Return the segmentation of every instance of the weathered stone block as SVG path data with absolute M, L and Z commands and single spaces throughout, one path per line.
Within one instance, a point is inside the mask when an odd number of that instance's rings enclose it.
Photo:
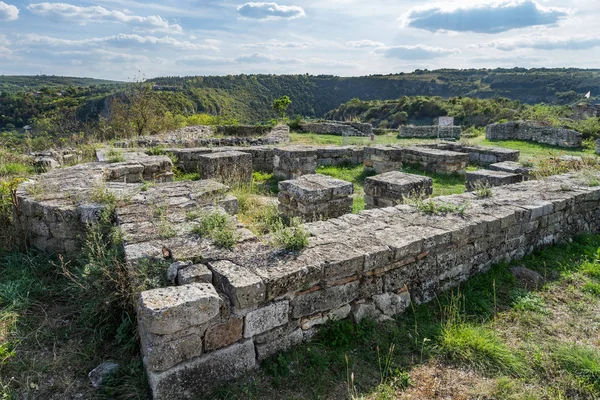
M 212 273 L 210 269 L 206 266 L 202 264 L 196 264 L 179 270 L 178 272 L 177 279 L 178 285 L 182 285 L 194 283 L 212 283 Z
M 222 301 L 212 284 L 196 283 L 188 285 L 155 289 L 142 292 L 139 299 L 138 318 L 141 325 L 149 332 L 157 334 L 170 334 L 195 325 L 199 325 L 211 320 L 219 315 L 219 309 Z
M 199 163 L 199 171 L 202 179 L 211 179 L 223 183 L 250 183 L 252 180 L 252 154 L 235 151 L 228 151 L 226 152 L 219 152 L 204 154 L 200 156 Z
M 198 356 L 202 355 L 202 338 L 205 328 L 204 326 L 196 326 L 173 334 L 161 335 L 153 334 L 142 329 L 140 331 L 140 342 L 144 364 L 149 371 L 161 371 L 166 370 L 179 363 Z
M 328 176 L 317 174 L 310 175 L 304 175 L 297 179 L 280 182 L 278 198 L 280 202 L 279 206 L 279 210 L 289 218 L 298 216 L 307 221 L 311 221 L 338 217 L 352 211 L 352 201 L 353 187 L 352 183 L 332 178 Z
M 303 175 L 315 174 L 317 163 L 317 153 L 315 148 L 307 146 L 291 146 L 283 148 L 278 148 L 274 149 L 274 175 L 280 179 L 296 179 Z
M 271 341 L 261 344 L 256 344 L 256 349 L 257 357 L 258 361 L 262 361 L 271 356 L 279 352 L 286 351 L 291 347 L 301 343 L 303 340 L 304 335 L 303 334 L 302 329 L 298 329 L 287 335 L 283 336 Z
M 393 171 L 371 177 L 366 178 L 364 187 L 365 193 L 365 201 L 368 209 L 394 206 L 402 202 L 406 197 L 426 197 L 432 194 L 433 190 L 431 178 L 422 176 L 404 173 L 397 171 Z
M 228 320 L 220 324 L 215 325 L 207 329 L 205 336 L 204 343 L 205 351 L 209 352 L 215 350 L 231 345 L 242 338 L 243 324 L 243 318 L 240 318 L 233 317 Z
M 208 265 L 212 272 L 215 285 L 225 293 L 230 299 L 233 306 L 239 309 L 244 309 L 257 306 L 265 301 L 266 289 L 264 284 L 261 278 L 246 268 L 225 260 L 210 262 Z
M 523 166 L 523 165 L 517 162 L 511 161 L 504 162 L 496 163 L 490 165 L 488 169 L 495 171 L 499 171 L 514 174 L 521 175 L 523 180 L 528 180 L 532 172 L 532 168 Z
M 247 314 L 245 318 L 244 335 L 245 338 L 249 338 L 255 335 L 265 332 L 282 325 L 288 323 L 289 305 L 289 301 L 280 301 L 251 312 Z
M 154 399 L 169 400 L 189 399 L 197 397 L 225 382 L 236 378 L 257 367 L 254 344 L 250 339 L 202 356 L 183 362 L 168 370 L 161 372 L 148 372 L 149 381 Z
M 474 190 L 480 185 L 492 187 L 512 184 L 522 182 L 522 175 L 514 174 L 500 171 L 484 170 L 479 170 L 477 171 L 467 172 L 466 179 L 466 184 L 467 190 Z
M 389 316 L 393 316 L 403 312 L 410 306 L 410 295 L 408 291 L 405 291 L 398 294 L 394 293 L 384 293 L 379 295 L 373 296 L 373 300 L 378 309 L 384 314 Z
M 347 284 L 324 289 L 298 296 L 291 301 L 292 313 L 292 318 L 299 318 L 317 313 L 331 310 L 342 306 L 349 303 L 358 297 L 359 291 L 359 282 L 355 281 Z
M 364 161 L 363 161 L 366 171 L 373 171 L 379 174 L 392 171 L 399 170 L 402 168 L 403 154 L 403 149 L 396 147 L 376 146 L 364 147 Z

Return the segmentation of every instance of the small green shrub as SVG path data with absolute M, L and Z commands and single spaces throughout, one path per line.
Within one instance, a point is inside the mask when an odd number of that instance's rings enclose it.
M 540 295 L 533 292 L 529 292 L 523 289 L 517 288 L 512 290 L 509 294 L 512 304 L 513 308 L 518 311 L 530 311 L 545 314 L 547 313 L 544 300 Z
M 290 220 L 290 226 L 285 226 L 281 220 L 274 224 L 274 230 L 272 235 L 274 246 L 290 251 L 298 251 L 308 246 L 308 238 L 310 234 L 307 232 L 303 226 L 303 222 L 301 218 L 295 217 Z
M 199 224 L 193 228 L 193 232 L 202 237 L 212 239 L 216 246 L 231 250 L 237 241 L 235 231 L 229 216 L 228 215 L 218 211 L 213 212 L 205 213 L 200 212 L 199 220 Z M 187 214 L 188 219 L 194 216 L 193 214 L 189 213 Z
M 151 147 L 146 150 L 146 154 L 149 155 L 154 156 L 163 155 L 165 154 L 165 150 L 163 146 L 155 146 Z
M 93 186 L 90 191 L 89 196 L 90 201 L 100 204 L 112 205 L 116 204 L 117 200 L 117 196 L 107 188 L 105 184 L 99 183 Z
M 490 184 L 480 182 L 476 182 L 474 186 L 474 194 L 479 198 L 488 198 L 493 196 L 493 192 L 491 186 L 488 185 Z
M 125 161 L 124 155 L 123 155 L 122 151 L 115 149 L 111 149 L 107 152 L 106 157 L 107 155 L 107 161 L 110 163 L 116 163 Z
M 418 211 L 428 215 L 455 214 L 462 216 L 465 214 L 469 207 L 468 203 L 459 205 L 448 203 L 441 201 L 437 201 L 432 199 L 428 199 L 424 200 L 418 197 L 409 197 L 404 200 L 404 203 L 414 206 Z

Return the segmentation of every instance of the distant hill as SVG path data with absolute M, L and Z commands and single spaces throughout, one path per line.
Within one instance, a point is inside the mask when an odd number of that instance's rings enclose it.
M 37 91 L 46 88 L 63 88 L 72 86 L 81 87 L 86 87 L 96 85 L 114 85 L 123 84 L 124 82 L 106 80 L 90 78 L 66 77 L 41 75 L 31 76 L 7 75 L 0 75 L 0 92 L 16 93 L 26 91 Z
M 198 111 L 235 117 L 242 121 L 264 120 L 274 116 L 270 107 L 272 100 L 283 95 L 289 95 L 293 102 L 289 110 L 290 115 L 298 114 L 309 117 L 322 117 L 329 111 L 354 98 L 365 100 L 391 100 L 406 96 L 438 96 L 446 98 L 461 96 L 486 99 L 502 97 L 530 104 L 543 103 L 562 105 L 570 104 L 580 99 L 589 91 L 600 94 L 600 69 L 588 70 L 568 68 L 554 69 L 514 69 L 426 70 L 417 70 L 411 73 L 349 77 L 298 75 L 241 75 L 217 77 L 165 77 L 152 79 L 153 84 L 179 88 L 197 107 Z
M 545 103 L 555 105 L 567 105 L 579 101 L 590 90 L 594 96 L 600 92 L 600 69 L 534 69 L 512 68 L 514 69 L 419 70 L 409 73 L 355 77 L 341 77 L 326 75 L 249 75 L 162 77 L 149 80 L 167 109 L 173 113 L 186 115 L 202 112 L 236 119 L 243 123 L 264 122 L 276 116 L 270 105 L 274 99 L 284 95 L 291 96 L 292 103 L 287 114 L 321 119 L 329 112 L 356 98 L 364 101 L 397 100 L 405 96 L 438 96 L 444 98 L 469 97 L 481 99 L 503 98 L 529 104 Z M 35 119 L 69 107 L 80 122 L 94 120 L 106 109 L 106 98 L 125 88 L 129 83 L 83 78 L 43 76 L 0 76 L 0 127 L 21 127 Z M 380 121 L 390 120 L 389 116 L 381 114 Z

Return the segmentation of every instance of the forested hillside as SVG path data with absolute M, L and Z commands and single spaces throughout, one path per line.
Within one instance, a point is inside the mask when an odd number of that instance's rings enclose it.
M 155 87 L 157 96 L 164 102 L 164 108 L 175 114 L 189 115 L 198 112 L 204 112 L 238 120 L 243 123 L 263 122 L 275 117 L 271 104 L 274 99 L 287 94 L 293 101 L 287 114 L 318 118 L 354 98 L 359 98 L 364 101 L 398 99 L 404 96 L 438 96 L 445 98 L 461 96 L 484 99 L 504 98 L 530 104 L 539 103 L 566 105 L 578 101 L 587 92 L 600 93 L 600 70 L 562 69 L 515 69 L 484 70 L 417 70 L 412 73 L 350 77 L 298 75 L 244 75 L 213 77 L 165 77 L 152 79 L 147 82 Z M 106 114 L 106 100 L 118 95 L 128 86 L 109 81 L 102 81 L 85 78 L 69 78 L 45 76 L 0 76 L 0 129 L 18 128 L 45 119 L 57 119 L 76 117 L 79 122 L 97 121 L 99 115 Z
M 54 88 L 63 89 L 69 87 L 81 87 L 107 85 L 113 86 L 125 83 L 123 82 L 111 81 L 98 79 L 88 78 L 53 76 L 44 75 L 30 76 L 22 76 L 14 75 L 12 76 L 0 75 L 0 92 L 15 93 L 26 91 L 38 91 L 46 88 Z

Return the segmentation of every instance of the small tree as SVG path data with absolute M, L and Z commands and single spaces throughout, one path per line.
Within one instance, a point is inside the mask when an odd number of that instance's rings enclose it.
M 286 95 L 279 98 L 273 101 L 273 109 L 279 114 L 280 114 L 282 121 L 285 117 L 285 114 L 289 106 L 292 102 L 289 97 L 289 96 Z

